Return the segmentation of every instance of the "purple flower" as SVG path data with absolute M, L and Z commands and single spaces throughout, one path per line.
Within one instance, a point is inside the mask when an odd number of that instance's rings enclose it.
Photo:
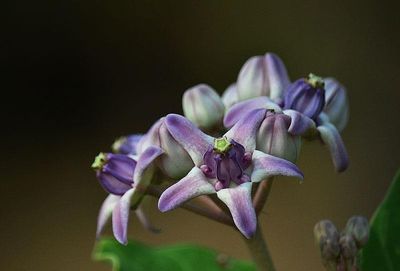
M 284 102 L 284 109 L 292 109 L 302 113 L 315 121 L 319 115 L 322 111 L 325 105 L 325 96 L 324 81 L 320 77 L 310 74 L 307 79 L 300 79 L 295 82 L 286 90 Z
M 329 118 L 324 112 L 321 112 L 315 120 L 304 114 L 296 110 L 290 109 L 282 110 L 278 105 L 274 103 L 267 97 L 259 97 L 257 98 L 251 99 L 238 103 L 231 107 L 229 111 L 225 114 L 224 121 L 225 127 L 229 128 L 236 124 L 240 119 L 256 109 L 266 109 L 273 110 L 276 112 L 285 114 L 291 118 L 290 124 L 287 131 L 292 135 L 300 135 L 310 137 L 318 135 L 321 139 L 328 147 L 330 151 L 332 160 L 336 171 L 341 172 L 347 169 L 349 162 L 347 152 L 341 137 L 338 131 L 334 125 L 330 123 Z M 257 149 L 264 150 L 265 152 L 261 137 L 258 141 Z M 278 152 L 273 154 L 278 155 Z
M 240 231 L 249 239 L 256 231 L 256 215 L 252 204 L 251 195 L 252 182 L 260 182 L 270 176 L 282 175 L 302 178 L 303 176 L 299 169 L 291 162 L 255 150 L 257 130 L 265 116 L 266 109 L 258 109 L 244 117 L 221 138 L 214 138 L 205 134 L 197 128 L 188 120 L 180 115 L 172 114 L 168 115 L 165 120 L 167 128 L 178 143 L 188 152 L 195 164 L 191 171 L 183 178 L 175 184 L 166 189 L 159 199 L 159 209 L 164 212 L 171 210 L 190 199 L 201 195 L 216 193 L 218 198 L 226 204 L 232 215 L 234 222 Z
M 134 134 L 125 137 L 121 137 L 114 142 L 112 146 L 112 149 L 115 153 L 135 155 L 137 154 L 137 145 L 143 136 L 142 134 Z
M 113 230 L 115 238 L 122 244 L 127 244 L 127 229 L 130 210 L 131 206 L 137 206 L 143 196 L 145 191 L 151 180 L 153 172 L 153 163 L 163 152 L 159 147 L 151 146 L 141 153 L 137 160 L 131 156 L 121 154 L 101 153 L 97 156 L 91 167 L 96 170 L 97 178 L 104 189 L 110 194 L 103 203 L 99 213 L 97 229 L 97 235 L 99 236 L 112 213 Z

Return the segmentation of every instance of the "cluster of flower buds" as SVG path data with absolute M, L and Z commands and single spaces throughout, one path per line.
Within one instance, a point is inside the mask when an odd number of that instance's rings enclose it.
M 369 226 L 368 221 L 365 217 L 359 216 L 353 216 L 348 221 L 344 230 L 340 234 L 332 222 L 328 220 L 323 220 L 317 223 L 314 228 L 314 236 L 318 246 L 319 246 L 321 258 L 326 269 L 330 271 L 353 271 L 358 270 L 357 265 L 357 256 L 360 249 L 367 243 L 369 236 Z
M 213 203 L 212 210 L 219 213 L 215 216 L 234 225 L 246 238 L 251 238 L 255 232 L 260 203 L 255 195 L 265 193 L 265 185 L 258 184 L 279 175 L 290 176 L 303 180 L 303 174 L 295 164 L 300 154 L 302 138 L 320 139 L 329 147 L 335 168 L 339 172 L 345 170 L 348 165 L 347 153 L 339 133 L 347 124 L 348 116 L 348 105 L 345 88 L 334 79 L 330 78 L 323 79 L 311 73 L 308 77 L 291 82 L 282 60 L 276 54 L 268 53 L 263 56 L 256 56 L 249 59 L 240 70 L 237 80 L 221 96 L 211 87 L 205 84 L 196 85 L 185 92 L 182 99 L 184 115 L 170 114 L 161 118 L 144 134 L 136 134 L 118 139 L 112 146 L 114 153 L 100 154 L 93 165 L 100 183 L 109 194 L 101 209 L 98 224 L 98 234 L 112 214 L 114 236 L 122 243 L 127 243 L 127 227 L 130 208 L 136 210 L 140 217 L 144 217 L 140 209 L 141 198 L 148 194 L 159 197 L 158 208 L 163 212 L 185 205 L 187 201 L 199 197 Z M 211 210 L 200 213 L 212 214 Z M 146 219 L 143 224 L 149 225 Z

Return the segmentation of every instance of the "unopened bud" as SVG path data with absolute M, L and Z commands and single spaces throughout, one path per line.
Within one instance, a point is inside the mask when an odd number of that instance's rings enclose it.
M 341 254 L 345 259 L 349 260 L 353 260 L 357 254 L 358 249 L 357 248 L 356 243 L 352 236 L 347 234 L 345 234 L 341 236 L 339 242 L 341 250 Z
M 237 82 L 238 96 L 240 101 L 261 96 L 267 96 L 278 103 L 280 100 L 286 87 L 290 84 L 286 69 L 281 59 L 276 55 L 272 53 L 268 53 L 263 56 L 255 56 L 246 61 L 240 71 Z
M 302 78 L 293 83 L 287 90 L 285 95 L 284 106 L 285 109 L 292 109 L 302 113 L 311 118 L 315 120 L 323 110 L 325 103 L 325 96 L 324 81 L 319 77 L 311 73 L 306 79 Z
M 228 111 L 230 108 L 231 107 L 239 101 L 238 96 L 236 83 L 235 83 L 233 84 L 232 84 L 223 92 L 222 97 L 222 101 L 225 107 L 225 111 Z
M 182 102 L 184 115 L 199 127 L 206 129 L 210 129 L 222 124 L 222 120 L 224 115 L 225 109 L 223 102 L 219 95 L 209 86 L 204 84 L 200 84 L 189 89 L 184 93 Z
M 348 121 L 349 117 L 349 105 L 345 88 L 338 81 L 333 78 L 324 78 L 325 86 L 325 104 L 324 111 L 328 116 L 331 123 L 335 125 L 338 131 L 342 131 L 345 127 Z
M 352 216 L 348 221 L 345 228 L 345 233 L 352 236 L 354 239 L 356 243 L 358 248 L 360 248 L 364 246 L 367 242 L 369 237 L 369 225 L 368 221 L 365 217 L 359 216 Z
M 301 137 L 293 135 L 288 132 L 289 127 L 291 123 L 291 117 L 282 113 L 278 113 L 273 111 L 268 111 L 266 116 L 261 125 L 258 131 L 257 138 L 257 149 L 271 155 L 285 159 L 295 163 L 297 159 L 300 152 L 301 142 Z
M 331 262 L 336 262 L 338 257 L 340 253 L 339 238 L 339 234 L 335 226 L 331 221 L 327 220 L 322 220 L 315 225 L 314 230 L 314 236 L 317 243 L 319 245 L 321 257 L 324 261 Z

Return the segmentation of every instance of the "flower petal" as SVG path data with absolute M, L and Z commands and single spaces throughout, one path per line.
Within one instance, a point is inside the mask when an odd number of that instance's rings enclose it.
M 322 140 L 328 147 L 330 151 L 332 160 L 335 168 L 337 172 L 341 172 L 347 169 L 349 162 L 348 155 L 345 146 L 341 137 L 335 126 L 328 122 L 327 122 L 317 127 L 320 134 Z
M 202 164 L 203 156 L 213 143 L 213 137 L 207 135 L 200 130 L 192 123 L 184 117 L 176 114 L 169 114 L 166 118 L 166 123 L 167 127 L 171 134 L 175 139 L 189 154 L 196 165 L 199 166 Z
M 143 136 L 137 144 L 137 153 L 139 154 L 141 153 L 149 147 L 152 146 L 160 146 L 159 134 L 158 132 L 165 118 L 161 118 L 155 122 L 150 128 L 147 133 Z
M 109 218 L 110 218 L 114 208 L 118 202 L 121 197 L 119 196 L 113 195 L 109 195 L 104 201 L 100 209 L 98 216 L 97 223 L 96 238 L 99 238 Z
M 159 200 L 158 205 L 160 211 L 165 212 L 173 209 L 177 207 L 181 204 L 192 198 L 202 195 L 207 194 L 211 194 L 216 192 L 214 186 L 210 183 L 208 179 L 199 168 L 195 167 L 188 173 L 188 175 L 164 191 L 161 196 Z
M 261 124 L 265 116 L 267 109 L 255 109 L 247 114 L 238 121 L 225 135 L 228 139 L 232 139 L 238 143 L 245 147 L 245 150 L 250 152 L 255 149 L 256 141 L 257 131 Z
M 133 177 L 135 187 L 141 186 L 142 190 L 146 188 L 146 187 L 150 182 L 153 175 L 154 168 L 153 165 L 154 160 L 160 156 L 163 152 L 164 151 L 160 148 L 155 146 L 151 146 L 146 149 L 139 157 L 137 163 Z
M 289 109 L 282 112 L 286 115 L 287 115 L 291 117 L 291 122 L 287 132 L 291 133 L 293 135 L 301 135 L 305 133 L 308 129 L 315 128 L 315 123 L 312 119 L 305 115 L 299 112 L 294 110 Z
M 258 151 L 254 151 L 253 154 L 252 159 L 254 167 L 251 176 L 251 182 L 259 182 L 264 180 L 271 176 L 276 176 L 280 175 L 287 176 L 291 176 L 303 179 L 303 175 L 299 168 L 294 164 L 288 161 L 265 153 Z
M 251 111 L 255 109 L 272 109 L 280 113 L 281 108 L 270 99 L 264 96 L 263 97 L 259 97 L 240 102 L 234 105 L 229 109 L 225 115 L 224 120 L 224 127 L 230 128 L 240 120 L 244 116 Z
M 235 224 L 242 234 L 247 238 L 251 238 L 256 230 L 257 224 L 257 220 L 254 208 L 252 204 L 251 195 L 252 182 L 247 182 L 233 188 L 220 189 L 217 193 L 218 198 L 226 204 L 230 211 L 232 215 Z
M 132 186 L 123 182 L 122 182 L 112 175 L 112 174 L 100 171 L 97 173 L 97 177 L 102 187 L 108 192 L 115 195 L 122 195 L 128 190 L 132 188 Z
M 116 205 L 113 211 L 112 221 L 113 223 L 113 231 L 114 235 L 118 242 L 125 245 L 127 244 L 127 230 L 129 218 L 130 208 L 131 202 L 131 198 L 135 190 L 134 188 L 126 192 L 120 199 Z

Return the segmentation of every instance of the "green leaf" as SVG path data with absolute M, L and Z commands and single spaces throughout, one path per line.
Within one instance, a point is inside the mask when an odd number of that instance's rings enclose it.
M 113 271 L 170 271 L 223 271 L 256 271 L 255 267 L 251 262 L 240 261 L 219 256 L 217 252 L 197 246 L 184 244 L 157 248 L 153 248 L 134 241 L 130 241 L 127 246 L 123 246 L 113 239 L 103 239 L 96 244 L 93 255 L 94 259 L 102 261 L 108 261 L 112 263 Z
M 385 198 L 376 211 L 371 221 L 370 238 L 366 246 L 362 249 L 361 256 L 361 270 L 364 271 L 391 271 L 400 270 L 400 171 L 399 171 L 390 187 L 388 192 Z

